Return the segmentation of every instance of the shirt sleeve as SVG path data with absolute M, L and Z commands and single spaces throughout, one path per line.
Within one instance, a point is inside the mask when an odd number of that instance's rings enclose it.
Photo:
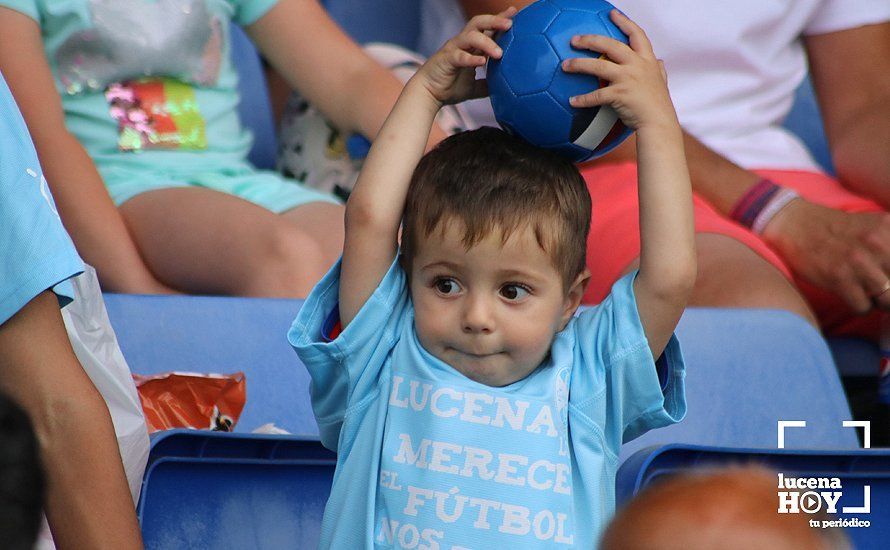
M 320 431 L 322 443 L 329 449 L 336 450 L 340 429 L 351 408 L 375 391 L 378 378 L 391 350 L 396 344 L 410 307 L 405 275 L 396 259 L 375 291 L 344 330 L 336 334 L 335 325 L 339 324 L 338 302 L 341 265 L 339 261 L 315 287 L 303 305 L 288 334 L 289 341 L 308 370 L 311 380 L 310 390 L 313 409 Z
M 886 0 L 822 0 L 819 4 L 810 19 L 804 31 L 804 35 L 812 35 L 828 33 L 862 26 L 890 21 L 890 1 Z
M 47 183 L 42 174 L 36 153 L 24 122 L 3 79 L 0 74 L 0 324 L 4 323 L 41 292 L 51 288 L 55 291 L 62 307 L 73 298 L 73 289 L 65 281 L 83 271 L 83 264 L 59 217 Z
M 660 359 L 654 361 L 639 316 L 633 288 L 636 271 L 620 279 L 614 284 L 610 293 L 600 305 L 581 313 L 575 321 L 576 340 L 580 355 L 580 363 L 573 370 L 570 392 L 571 404 L 599 426 L 614 449 L 652 429 L 678 422 L 685 416 L 686 408 L 684 383 L 685 365 L 677 337 L 673 334 Z
M 234 9 L 233 21 L 242 26 L 247 26 L 255 22 L 268 12 L 279 0 L 229 0 Z
M 36 0 L 0 0 L 0 6 L 6 7 L 22 13 L 37 21 L 40 21 L 40 15 Z

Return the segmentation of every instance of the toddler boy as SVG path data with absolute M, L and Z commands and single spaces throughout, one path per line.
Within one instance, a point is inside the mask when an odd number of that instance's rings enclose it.
M 574 100 L 579 107 L 611 103 L 624 122 L 638 131 L 642 246 L 639 271 L 620 279 L 605 302 L 574 317 L 589 276 L 583 255 L 592 206 L 583 181 L 572 163 L 491 128 L 452 136 L 421 159 L 434 116 L 442 105 L 484 95 L 484 84 L 474 80 L 475 68 L 502 53 L 490 36 L 510 27 L 513 10 L 475 18 L 411 78 L 373 145 L 347 207 L 343 260 L 313 289 L 288 336 L 312 376 L 312 401 L 323 444 L 338 453 L 338 464 L 322 527 L 321 548 L 496 548 L 593 547 L 614 508 L 614 478 L 620 444 L 648 430 L 680 420 L 685 412 L 682 357 L 673 332 L 694 284 L 695 270 L 690 186 L 679 128 L 660 66 L 643 31 L 616 11 L 612 18 L 631 38 L 631 47 L 605 37 L 575 36 L 573 45 L 607 54 L 608 59 L 571 60 L 563 69 L 597 75 L 612 84 Z

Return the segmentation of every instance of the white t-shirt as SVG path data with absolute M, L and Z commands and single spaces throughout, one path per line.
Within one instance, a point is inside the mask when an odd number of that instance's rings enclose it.
M 645 29 L 659 58 L 665 61 L 671 94 L 683 127 L 714 150 L 743 167 L 820 170 L 799 139 L 780 126 L 792 107 L 795 91 L 807 73 L 807 64 L 801 36 L 826 33 L 890 20 L 890 0 L 750 0 L 746 2 L 715 2 L 699 0 L 610 0 Z M 440 40 L 459 31 L 462 25 L 456 0 L 424 0 L 421 39 Z M 430 4 L 450 4 L 452 9 L 431 9 Z M 451 14 L 451 19 L 446 21 L 442 14 Z M 431 45 L 420 44 L 421 50 Z

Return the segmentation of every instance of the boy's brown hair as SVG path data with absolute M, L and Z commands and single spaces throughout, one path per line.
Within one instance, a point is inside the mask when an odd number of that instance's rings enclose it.
M 402 262 L 408 273 L 421 236 L 425 238 L 451 221 L 460 221 L 464 226 L 463 244 L 469 249 L 493 231 L 500 230 L 504 243 L 515 230 L 528 224 L 533 230 L 538 243 L 550 257 L 553 265 L 562 277 L 565 292 L 586 266 L 586 240 L 590 225 L 591 200 L 585 184 L 577 169 L 570 161 L 550 152 L 533 146 L 498 129 L 484 127 L 450 136 L 423 157 L 414 171 L 407 196 L 402 237 Z

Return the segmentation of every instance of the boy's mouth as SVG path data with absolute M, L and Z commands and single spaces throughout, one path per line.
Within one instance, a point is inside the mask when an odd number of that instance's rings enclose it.
M 479 360 L 494 356 L 503 353 L 502 351 L 491 352 L 487 353 L 475 353 L 461 350 L 457 348 L 451 348 L 452 350 L 457 352 L 457 353 L 466 357 Z

